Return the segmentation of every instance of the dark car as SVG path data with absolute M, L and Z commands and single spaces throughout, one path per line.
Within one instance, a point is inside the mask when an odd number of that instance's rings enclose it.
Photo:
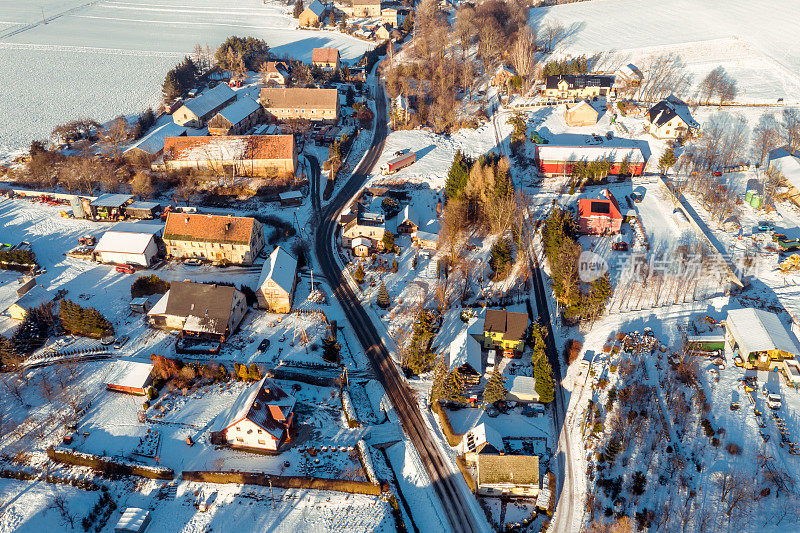
M 628 251 L 628 243 L 623 241 L 619 241 L 621 242 L 617 242 L 613 243 L 612 248 L 615 251 Z
M 258 346 L 258 350 L 259 352 L 263 352 L 267 350 L 269 348 L 270 344 L 270 340 L 266 338 L 262 340 Z

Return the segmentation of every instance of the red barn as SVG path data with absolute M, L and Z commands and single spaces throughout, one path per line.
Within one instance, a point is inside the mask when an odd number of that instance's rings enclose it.
M 611 162 L 610 174 L 619 175 L 622 162 L 627 160 L 629 165 L 628 173 L 634 176 L 642 175 L 646 161 L 640 148 L 636 147 L 573 146 L 536 145 L 535 160 L 541 173 L 548 177 L 555 176 L 566 176 L 571 175 L 573 165 L 580 162 L 607 161 Z
M 106 379 L 106 385 L 107 389 L 118 392 L 140 395 L 144 395 L 152 382 L 151 375 L 153 364 L 124 359 L 119 359 L 113 365 Z
M 594 199 L 580 199 L 578 207 L 578 223 L 580 232 L 590 234 L 599 234 L 610 233 L 615 234 L 620 231 L 623 218 L 620 212 L 619 206 L 615 198 L 608 190 L 604 189 L 600 194 L 606 198 Z

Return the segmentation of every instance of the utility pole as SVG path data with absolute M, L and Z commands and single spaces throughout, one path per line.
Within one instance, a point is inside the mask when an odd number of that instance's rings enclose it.
M 47 24 L 47 22 L 44 14 L 43 7 L 44 6 L 40 6 L 41 11 L 42 15 L 42 22 L 43 24 Z

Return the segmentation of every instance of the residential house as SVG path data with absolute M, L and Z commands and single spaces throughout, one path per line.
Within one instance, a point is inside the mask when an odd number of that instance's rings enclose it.
M 587 100 L 583 100 L 574 104 L 567 104 L 565 107 L 564 118 L 567 125 L 571 127 L 578 127 L 594 125 L 597 123 L 599 117 L 599 113 Z
M 437 250 L 439 237 L 438 233 L 423 231 L 417 231 L 413 237 L 413 241 L 419 248 L 429 250 Z
M 477 458 L 477 493 L 486 496 L 494 496 L 536 498 L 540 490 L 539 467 L 538 456 L 520 455 L 502 455 L 480 454 Z
M 789 146 L 784 146 L 770 151 L 768 155 L 768 169 L 781 178 L 789 190 L 789 198 L 800 206 L 800 154 L 793 153 Z
M 263 266 L 257 286 L 256 294 L 259 307 L 275 313 L 289 313 L 291 309 L 297 276 L 297 260 L 280 246 L 275 248 Z
M 237 448 L 276 452 L 286 443 L 290 442 L 294 428 L 294 410 L 296 402 L 295 398 L 288 394 L 271 379 L 266 377 L 242 394 L 227 412 L 221 416 L 222 427 L 211 433 L 211 443 L 224 444 Z
M 535 389 L 536 378 L 526 376 L 514 375 L 508 377 L 507 384 L 508 382 L 506 397 L 506 401 L 514 401 L 520 403 L 539 402 L 539 396 Z
M 56 293 L 46 290 L 40 285 L 34 285 L 8 307 L 7 312 L 12 319 L 19 320 L 24 320 L 27 313 L 30 310 L 52 302 L 56 299 Z
M 519 353 L 523 352 L 525 339 L 528 327 L 528 317 L 527 313 L 511 312 L 505 310 L 487 309 L 484 318 L 484 347 L 501 349 L 508 354 L 514 352 Z
M 337 89 L 297 88 L 263 88 L 260 94 L 260 100 L 270 118 L 281 121 L 302 118 L 314 121 L 322 121 L 328 123 L 334 123 L 338 120 L 339 112 L 339 97 Z
M 192 214 L 171 212 L 167 217 L 163 237 L 168 256 L 175 259 L 196 258 L 212 261 L 225 261 L 236 264 L 251 265 L 265 245 L 262 223 L 253 218 L 202 214 Z
M 628 167 L 627 174 L 634 176 L 640 176 L 643 172 L 646 161 L 641 149 L 637 146 L 628 147 L 618 146 L 611 147 L 599 146 L 571 146 L 545 145 L 538 144 L 534 146 L 535 151 L 534 158 L 540 172 L 546 177 L 559 176 L 570 176 L 574 165 L 580 163 L 584 164 L 596 161 L 606 161 L 610 162 L 609 174 L 618 175 L 622 172 L 625 161 Z
M 381 17 L 381 0 L 351 0 L 351 5 L 343 7 L 343 11 L 349 16 L 355 18 L 376 18 Z
M 330 11 L 329 7 L 318 0 L 313 0 L 304 10 L 299 17 L 299 25 L 302 27 L 318 27 L 325 24 L 330 15 Z
M 688 136 L 700 128 L 691 116 L 687 105 L 675 98 L 671 97 L 661 101 L 648 110 L 647 114 L 648 132 L 655 137 L 659 139 L 680 139 Z
M 337 70 L 340 66 L 340 54 L 338 49 L 334 48 L 314 48 L 312 54 L 312 65 L 322 68 L 324 70 Z
M 260 177 L 267 178 L 294 174 L 297 168 L 297 156 L 294 135 L 230 135 L 228 136 L 214 136 L 170 137 L 166 139 L 163 160 L 164 168 L 169 171 L 192 169 L 217 175 L 232 176 Z
M 236 330 L 247 311 L 246 301 L 243 293 L 231 286 L 195 283 L 184 281 L 172 281 L 169 289 L 147 314 L 149 325 L 160 329 L 181 331 L 183 335 L 222 342 Z
M 517 74 L 514 69 L 502 63 L 497 69 L 491 80 L 492 85 L 502 90 L 506 90 L 508 84 Z
M 345 248 L 352 248 L 352 241 L 359 237 L 365 237 L 370 239 L 372 248 L 377 249 L 381 249 L 383 236 L 385 232 L 385 221 L 382 215 L 370 213 L 360 213 L 357 217 L 345 225 L 342 234 L 342 246 Z
M 597 97 L 610 97 L 614 95 L 614 77 L 602 75 L 553 75 L 546 77 L 545 89 L 543 93 L 544 97 L 550 99 L 591 99 Z
M 470 429 L 462 438 L 460 449 L 461 453 L 465 455 L 465 459 L 472 464 L 476 463 L 479 455 L 488 454 L 494 455 L 503 454 L 505 449 L 501 434 L 495 428 L 488 425 L 484 422 Z
M 287 66 L 284 62 L 276 61 L 268 61 L 266 67 L 265 81 L 269 84 L 269 82 L 273 82 L 279 85 L 285 85 L 289 79 L 289 70 Z
M 752 308 L 730 309 L 725 322 L 725 334 L 726 352 L 730 353 L 734 358 L 741 358 L 742 363 L 748 367 L 766 365 L 771 368 L 776 365 L 780 367 L 780 362 L 785 359 L 796 359 L 800 353 L 800 347 L 794 336 L 787 328 L 777 314 L 765 310 Z
M 157 237 L 162 231 L 162 225 L 122 223 L 105 232 L 98 242 L 94 251 L 101 263 L 126 264 L 148 267 L 152 265 L 158 253 L 158 246 Z
M 397 226 L 397 232 L 400 234 L 408 234 L 412 235 L 417 232 L 419 225 L 419 220 L 414 210 L 410 205 L 406 205 L 402 211 L 398 218 L 399 222 Z
M 633 64 L 628 64 L 621 67 L 615 71 L 615 77 L 617 81 L 630 84 L 638 85 L 643 78 L 642 72 Z
M 371 239 L 366 237 L 355 237 L 351 243 L 351 247 L 355 256 L 360 257 L 367 257 L 372 252 L 376 249 L 377 243 Z
M 219 111 L 236 99 L 236 92 L 224 83 L 219 83 L 218 85 L 205 91 L 198 96 L 188 100 L 172 114 L 173 120 L 177 125 L 195 128 L 203 128 L 210 119 Z
M 408 15 L 409 10 L 398 6 L 388 6 L 381 9 L 381 22 L 390 24 L 394 28 L 401 28 Z
M 187 132 L 186 128 L 173 122 L 169 122 L 152 130 L 146 135 L 134 143 L 127 149 L 123 153 L 123 158 L 130 163 L 149 164 L 162 154 L 166 137 L 176 137 L 185 136 Z
M 106 388 L 109 390 L 139 395 L 144 395 L 147 389 L 152 383 L 151 373 L 154 364 L 124 359 L 116 360 L 105 379 Z
M 378 42 L 382 42 L 390 39 L 394 28 L 388 23 L 381 23 L 376 25 L 373 31 L 374 40 Z
M 476 318 L 471 318 L 467 325 L 464 327 L 450 344 L 447 354 L 446 362 L 451 370 L 458 369 L 463 377 L 473 385 L 478 383 L 484 371 L 481 346 L 480 342 L 473 337 L 470 332 L 474 325 L 480 321 Z
M 208 123 L 209 135 L 241 135 L 247 132 L 252 128 L 262 122 L 265 116 L 263 108 L 259 103 L 249 96 L 245 95 L 234 103 L 224 108 L 211 118 Z
M 581 198 L 578 203 L 578 224 L 580 232 L 588 234 L 616 234 L 620 232 L 623 219 L 620 209 L 615 197 L 607 190 L 607 189 L 603 189 L 600 194 L 603 198 L 595 199 Z

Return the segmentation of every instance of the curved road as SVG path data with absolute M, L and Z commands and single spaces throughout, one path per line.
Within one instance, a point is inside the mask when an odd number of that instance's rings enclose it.
M 365 156 L 348 181 L 335 197 L 321 210 L 320 223 L 316 232 L 315 252 L 322 270 L 364 349 L 399 417 L 405 431 L 414 445 L 431 480 L 433 488 L 439 499 L 454 532 L 478 532 L 483 528 L 472 513 L 466 498 L 472 498 L 463 479 L 456 479 L 461 473 L 453 473 L 440 454 L 420 411 L 417 399 L 395 364 L 370 318 L 344 277 L 334 255 L 333 245 L 338 216 L 346 204 L 363 185 L 372 171 L 382 151 L 387 133 L 385 100 L 382 89 L 376 85 L 376 129 L 372 143 Z

